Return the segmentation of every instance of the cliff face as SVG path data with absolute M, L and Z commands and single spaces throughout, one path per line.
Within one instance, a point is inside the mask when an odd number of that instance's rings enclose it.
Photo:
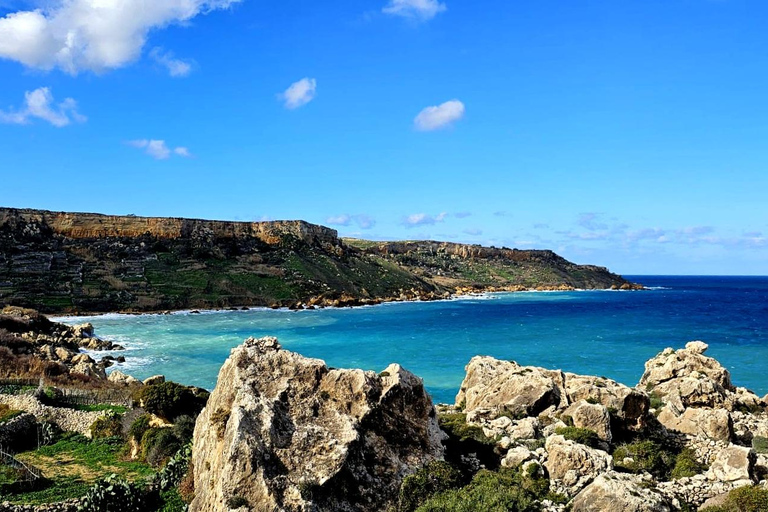
M 524 251 L 435 242 L 406 242 L 384 243 L 339 239 L 335 230 L 301 221 L 231 222 L 173 218 L 154 218 L 0 208 L 0 302 L 35 308 L 48 313 L 130 311 L 246 306 L 349 305 L 375 303 L 386 300 L 443 298 L 457 291 L 536 288 L 603 288 L 629 286 L 626 280 L 599 267 L 573 265 L 550 251 Z
M 0 227 L 29 225 L 46 226 L 54 234 L 73 239 L 87 239 L 117 237 L 126 238 L 134 238 L 149 236 L 159 239 L 177 239 L 194 237 L 199 235 L 210 236 L 221 239 L 232 239 L 253 237 L 269 244 L 276 244 L 287 235 L 309 243 L 316 241 L 332 244 L 339 244 L 337 231 L 323 226 L 314 225 L 303 221 L 234 222 L 193 219 L 103 215 L 90 213 L 71 213 L 24 209 L 0 208 Z

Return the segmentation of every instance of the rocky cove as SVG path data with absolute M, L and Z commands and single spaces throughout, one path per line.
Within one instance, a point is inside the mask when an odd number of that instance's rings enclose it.
M 184 494 L 191 510 L 325 511 L 486 510 L 662 511 L 689 510 L 764 510 L 768 469 L 768 419 L 765 399 L 732 384 L 729 371 L 706 354 L 707 345 L 694 341 L 679 349 L 666 349 L 645 364 L 645 373 L 633 388 L 604 377 L 575 374 L 481 356 L 469 360 L 461 387 L 454 404 L 433 404 L 420 379 L 395 363 L 377 372 L 329 368 L 323 361 L 285 350 L 275 338 L 250 338 L 234 349 L 220 371 L 218 382 L 195 422 Z M 155 428 L 173 429 L 173 418 L 164 417 L 145 400 L 165 379 L 157 378 L 143 383 L 116 371 L 107 379 L 97 370 L 87 377 L 140 398 L 128 412 L 151 409 Z M 2 396 L 0 401 L 31 414 L 37 422 L 57 419 L 33 403 L 39 399 Z M 101 413 L 60 426 L 90 434 Z M 62 362 L 73 375 L 85 367 Z M 2 510 L 28 510 L 7 503 Z M 35 356 L 44 359 L 50 351 L 40 349 Z M 756 503 L 753 508 L 743 508 L 743 503 Z

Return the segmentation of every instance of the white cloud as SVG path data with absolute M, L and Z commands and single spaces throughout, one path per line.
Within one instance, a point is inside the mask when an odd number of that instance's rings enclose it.
M 289 109 L 295 109 L 308 103 L 314 99 L 316 92 L 316 79 L 304 78 L 292 84 L 282 93 L 277 96 L 284 101 L 284 106 Z
M 433 106 L 427 107 L 420 112 L 413 121 L 416 128 L 421 131 L 430 131 L 444 128 L 459 120 L 464 116 L 465 110 L 464 104 L 460 101 L 455 99 L 446 102 L 438 106 Z
M 192 68 L 191 62 L 184 60 L 175 58 L 173 52 L 164 52 L 162 48 L 156 47 L 149 52 L 150 57 L 156 62 L 166 68 L 171 77 L 185 77 L 191 72 Z
M 439 13 L 445 11 L 447 8 L 445 4 L 441 3 L 437 0 L 392 0 L 381 10 L 386 14 L 421 20 L 427 20 L 431 19 Z
M 340 214 L 342 215 L 331 216 L 326 219 L 326 223 L 331 225 L 346 226 L 350 226 L 353 222 L 361 229 L 365 230 L 373 228 L 376 224 L 375 218 L 365 214 L 348 215 L 350 214 Z
M 418 226 L 431 225 L 444 221 L 447 216 L 447 213 L 443 212 L 437 215 L 431 215 L 423 213 L 412 214 L 404 218 L 403 223 L 405 226 L 409 228 Z
M 87 70 L 98 72 L 123 66 L 139 57 L 150 30 L 161 28 L 174 23 L 183 23 L 202 13 L 227 8 L 239 0 L 52 0 L 49 7 L 10 13 L 0 19 L 0 58 L 14 60 L 32 68 L 48 70 L 57 67 L 72 74 Z
M 67 98 L 57 105 L 49 88 L 42 87 L 25 93 L 24 105 L 20 110 L 0 111 L 0 122 L 12 124 L 27 124 L 34 118 L 42 119 L 57 127 L 63 127 L 69 125 L 72 121 L 79 122 L 85 122 L 88 118 L 78 113 L 76 100 Z
M 332 225 L 349 226 L 352 220 L 351 216 L 347 214 L 341 214 L 343 215 L 332 216 L 327 218 L 326 221 L 328 224 Z
M 173 154 L 179 156 L 188 158 L 192 156 L 188 148 L 179 146 L 172 149 L 168 147 L 164 140 L 150 139 L 139 139 L 128 141 L 127 144 L 138 149 L 143 149 L 145 153 L 154 158 L 160 160 L 166 160 Z

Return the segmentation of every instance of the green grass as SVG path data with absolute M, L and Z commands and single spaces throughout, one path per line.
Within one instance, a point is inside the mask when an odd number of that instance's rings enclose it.
M 126 447 L 122 439 L 112 438 L 91 441 L 79 434 L 67 433 L 55 444 L 32 451 L 17 454 L 17 458 L 38 467 L 52 483 L 44 489 L 3 497 L 14 503 L 37 504 L 59 501 L 84 495 L 88 488 L 96 481 L 104 478 L 113 473 L 126 480 L 133 481 L 144 479 L 153 473 L 153 469 L 145 463 L 126 460 Z
M 768 454 L 768 438 L 761 436 L 755 436 L 752 441 L 752 446 L 756 453 L 763 454 Z
M 617 469 L 632 473 L 641 473 L 645 470 L 661 480 L 668 480 L 676 464 L 676 454 L 653 440 L 644 440 L 618 446 L 613 453 L 614 463 Z M 687 469 L 682 463 L 677 474 L 683 476 Z

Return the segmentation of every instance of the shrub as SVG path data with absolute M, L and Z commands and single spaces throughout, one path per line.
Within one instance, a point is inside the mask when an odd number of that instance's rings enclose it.
M 150 429 L 150 420 L 151 418 L 149 414 L 142 414 L 136 418 L 129 428 L 129 436 L 137 442 L 141 442 L 142 439 L 146 431 Z
M 461 483 L 461 473 L 449 463 L 442 461 L 433 461 L 404 479 L 400 487 L 398 508 L 398 512 L 412 512 L 430 497 L 439 492 L 459 487 Z
M 186 445 L 192 441 L 195 425 L 195 421 L 191 416 L 184 415 L 177 418 L 173 427 L 173 433 L 181 443 Z
M 555 430 L 556 434 L 560 435 L 569 440 L 595 448 L 601 444 L 601 440 L 595 431 L 589 429 L 577 427 L 560 427 Z
M 78 510 L 84 512 L 143 512 L 149 509 L 143 492 L 136 486 L 118 478 L 114 474 L 94 484 L 83 498 Z
M 667 480 L 671 471 L 675 464 L 676 456 L 671 450 L 665 448 L 660 444 L 652 440 L 644 440 L 628 444 L 622 445 L 616 448 L 613 454 L 614 462 L 617 469 L 622 469 L 628 472 L 635 473 L 639 473 L 646 471 L 658 478 L 662 480 Z M 632 459 L 627 461 L 624 459 Z
M 732 505 L 740 512 L 755 512 L 768 510 L 768 489 L 755 486 L 746 486 L 734 490 L 729 493 L 727 502 Z
M 657 411 L 663 408 L 664 404 L 663 400 L 660 394 L 656 391 L 652 391 L 649 395 L 650 401 L 650 408 L 657 410 Z
M 142 451 L 142 456 L 148 463 L 157 467 L 161 465 L 182 448 L 183 444 L 175 435 L 171 428 L 150 428 L 144 434 L 141 441 Z
M 457 438 L 461 441 L 471 440 L 485 444 L 495 444 L 493 440 L 484 435 L 482 427 L 468 424 L 466 421 L 466 414 L 462 413 L 443 414 L 439 418 L 439 426 L 450 436 Z
M 505 512 L 509 511 L 530 512 L 541 510 L 540 500 L 545 499 L 562 502 L 562 497 L 549 493 L 549 480 L 542 478 L 531 478 L 523 474 L 519 468 L 505 468 L 497 472 L 485 470 L 479 471 L 468 485 L 462 488 L 441 492 L 429 499 L 415 510 L 419 512 L 472 512 L 481 510 L 485 512 Z
M 100 417 L 91 425 L 90 429 L 91 437 L 94 439 L 117 437 L 123 436 L 121 417 L 114 413 L 109 413 Z
M 195 394 L 192 389 L 167 380 L 167 382 L 140 388 L 134 397 L 135 401 L 139 402 L 145 410 L 151 413 L 170 420 L 175 420 L 178 416 L 186 415 L 195 418 L 206 404 L 208 393 Z
M 674 467 L 671 472 L 671 478 L 676 479 L 693 476 L 704 472 L 708 468 L 704 465 L 699 463 L 693 450 L 689 448 L 684 448 L 676 457 Z
M 755 451 L 760 454 L 768 454 L 768 438 L 760 436 L 755 436 L 752 441 L 752 446 Z
M 707 512 L 765 512 L 768 508 L 768 489 L 755 486 L 746 486 L 732 490 L 729 494 L 722 506 L 714 507 L 710 507 L 701 510 Z
M 191 503 L 194 498 L 194 464 L 190 459 L 187 471 L 179 483 L 178 487 L 178 491 L 183 501 L 188 504 Z

